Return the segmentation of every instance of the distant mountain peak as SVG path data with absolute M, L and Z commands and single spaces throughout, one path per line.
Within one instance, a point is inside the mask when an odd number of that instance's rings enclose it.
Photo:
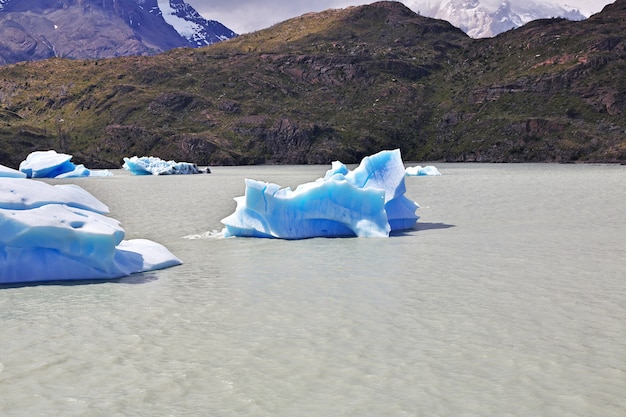
M 191 6 L 182 0 L 0 0 L 0 65 L 14 62 L 44 59 L 54 57 L 83 58 L 102 58 L 131 55 L 151 55 L 178 47 L 202 47 L 237 36 L 234 32 L 217 21 L 205 19 Z
M 491 37 L 511 29 L 522 26 L 530 21 L 545 18 L 560 17 L 572 20 L 582 20 L 588 17 L 575 8 L 565 5 L 555 5 L 551 3 L 522 0 L 503 0 L 498 4 L 484 4 L 479 0 L 436 0 L 430 3 L 425 15 L 429 17 L 446 20 L 455 26 L 461 29 L 473 38 Z
M 199 47 L 222 41 L 237 36 L 234 32 L 226 28 L 220 23 L 214 20 L 208 20 L 203 17 L 190 5 L 183 0 L 158 0 L 158 7 L 165 21 L 173 27 L 194 46 Z M 226 31 L 221 29 L 227 29 Z

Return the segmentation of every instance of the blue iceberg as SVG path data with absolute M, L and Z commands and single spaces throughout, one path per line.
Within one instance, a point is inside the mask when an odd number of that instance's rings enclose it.
M 208 169 L 205 171 L 200 170 L 196 164 L 185 162 L 166 161 L 159 158 L 151 156 L 147 157 L 140 157 L 134 156 L 130 158 L 124 158 L 123 168 L 135 175 L 168 175 L 191 174 L 198 174 L 204 172 L 209 172 Z
M 423 166 L 425 167 L 419 166 L 407 167 L 405 171 L 407 176 L 440 176 L 441 174 L 438 169 L 434 166 Z
M 275 184 L 249 179 L 245 180 L 245 195 L 234 199 L 238 204 L 234 213 L 223 219 L 225 237 L 236 236 L 294 239 L 349 236 L 368 237 L 388 237 L 391 231 L 414 229 L 418 217 L 415 212 L 419 205 L 405 196 L 405 169 L 398 149 L 391 151 L 383 151 L 363 159 L 358 167 L 351 171 L 339 161 L 335 161 L 324 177 L 313 182 L 299 185 L 296 189 L 282 188 Z
M 3 178 L 0 182 L 0 284 L 48 281 L 56 280 L 105 279 L 119 278 L 132 274 L 178 265 L 183 263 L 163 246 L 155 242 L 143 239 L 124 240 L 125 234 L 118 221 L 106 216 L 109 208 L 82 188 L 75 185 L 53 185 L 25 178 Z
M 26 178 L 26 174 L 20 171 L 7 167 L 3 165 L 0 165 L 0 177 L 19 178 Z
M 95 176 L 108 176 L 113 175 L 107 170 L 89 170 L 83 164 L 76 165 L 71 162 L 72 155 L 57 152 L 52 149 L 47 151 L 36 151 L 29 154 L 25 160 L 20 163 L 19 170 L 25 174 L 27 178 L 69 178 Z

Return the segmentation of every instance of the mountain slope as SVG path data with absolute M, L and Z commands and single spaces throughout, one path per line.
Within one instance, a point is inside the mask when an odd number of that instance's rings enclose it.
M 475 40 L 447 22 L 420 16 L 399 3 L 387 2 L 304 15 L 263 30 L 199 49 L 178 49 L 154 56 L 77 61 L 58 59 L 0 67 L 0 164 L 16 167 L 31 150 L 52 149 L 73 154 L 76 161 L 91 167 L 119 167 L 124 156 L 149 155 L 204 164 L 301 163 L 357 162 L 364 156 L 384 149 L 401 148 L 405 160 L 486 161 L 626 161 L 626 8 L 626 0 L 619 0 L 588 20 L 576 22 L 559 19 L 539 20 L 492 38 Z
M 178 47 L 194 47 L 203 46 L 237 36 L 218 22 L 205 20 L 190 6 L 182 0 L 32 0 L 27 2 L 20 0 L 5 0 L 0 5 L 0 64 L 60 57 L 80 59 L 87 58 L 100 58 L 131 55 L 150 55 Z

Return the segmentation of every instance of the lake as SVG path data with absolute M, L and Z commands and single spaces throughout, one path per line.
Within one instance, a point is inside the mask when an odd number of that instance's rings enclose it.
M 212 174 L 162 177 L 137 177 L 116 169 L 113 177 L 47 181 L 79 184 L 111 208 L 110 216 L 120 220 L 128 238 L 149 238 L 165 245 L 185 263 L 180 266 L 108 282 L 88 282 L 71 285 L 8 286 L 0 288 L 0 416 L 274 416 L 294 417 L 371 416 L 521 417 L 536 416 L 624 417 L 626 409 L 626 166 L 551 164 L 438 164 L 441 177 L 406 177 L 407 196 L 420 204 L 418 228 L 389 238 L 323 238 L 294 241 L 220 237 L 221 220 L 235 210 L 234 197 L 244 194 L 244 177 L 293 187 L 320 178 L 330 166 L 212 167 Z

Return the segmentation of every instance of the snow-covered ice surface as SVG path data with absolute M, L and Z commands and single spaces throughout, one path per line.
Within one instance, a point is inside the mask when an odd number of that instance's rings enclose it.
M 183 263 L 167 249 L 158 243 L 143 239 L 124 240 L 125 232 L 118 221 L 105 215 L 109 211 L 108 207 L 78 185 L 52 185 L 32 179 L 6 177 L 0 181 L 0 284 L 60 280 L 101 279 L 119 278 L 132 274 L 178 265 Z
M 124 158 L 123 168 L 135 175 L 166 175 L 189 174 L 198 174 L 203 172 L 194 164 L 186 162 L 166 161 L 160 158 L 151 156 L 146 156 L 140 157 L 134 156 L 130 158 Z
M 24 178 L 26 178 L 26 174 L 20 171 L 7 167 L 3 165 L 0 165 L 0 177 Z
M 245 180 L 245 196 L 235 198 L 237 205 L 235 212 L 222 220 L 225 227 L 223 236 L 269 237 L 289 239 L 301 239 L 315 237 L 357 236 L 362 237 L 388 237 L 391 230 L 404 230 L 413 228 L 418 218 L 415 212 L 419 205 L 404 196 L 406 190 L 404 181 L 405 171 L 399 149 L 391 151 L 383 151 L 363 159 L 360 165 L 351 172 L 342 162 L 335 161 L 324 177 L 312 182 L 299 185 L 296 189 L 282 188 L 276 184 L 249 179 Z
M 0 208 L 14 210 L 28 210 L 51 204 L 63 205 L 88 210 L 96 213 L 103 214 L 109 211 L 108 207 L 82 188 L 76 185 L 70 184 L 53 186 L 44 182 L 32 180 L 27 181 L 13 178 L 5 178 L 0 183 Z
M 407 176 L 440 176 L 441 174 L 439 170 L 434 166 L 425 166 L 423 167 L 418 165 L 418 166 L 407 167 L 405 171 Z
M 19 170 L 25 174 L 29 178 L 66 178 L 96 176 L 108 176 L 113 175 L 107 170 L 89 170 L 82 164 L 76 165 L 71 161 L 72 155 L 57 152 L 52 149 L 47 151 L 35 151 L 28 155 L 25 160 L 20 163 Z

